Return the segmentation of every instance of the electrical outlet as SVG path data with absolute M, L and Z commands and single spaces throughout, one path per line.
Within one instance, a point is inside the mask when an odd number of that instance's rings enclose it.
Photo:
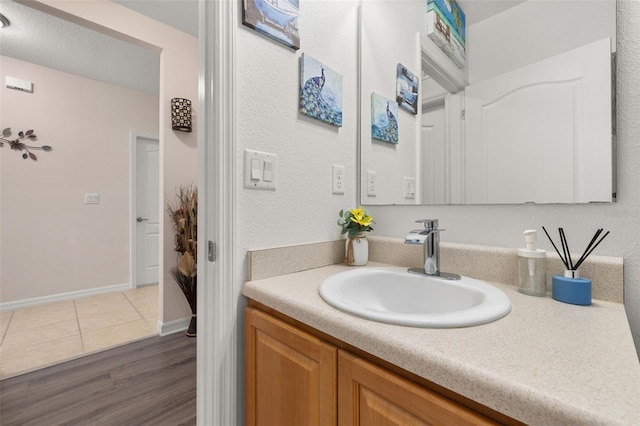
M 332 165 L 332 194 L 344 194 L 345 192 L 344 184 L 345 172 L 344 166 L 336 165 Z
M 377 194 L 376 190 L 377 186 L 376 177 L 376 172 L 374 171 L 368 170 L 367 173 L 367 196 L 376 196 Z
M 404 177 L 404 198 L 407 199 L 415 199 L 415 179 L 410 177 Z

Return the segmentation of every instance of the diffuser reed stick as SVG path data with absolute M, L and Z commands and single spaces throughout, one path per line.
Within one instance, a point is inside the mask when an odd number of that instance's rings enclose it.
M 598 242 L 594 244 L 592 243 L 588 246 L 583 255 L 578 262 L 575 267 L 575 269 L 578 269 L 579 267 L 586 259 L 604 239 L 610 232 L 611 231 L 607 231 Z M 602 229 L 599 229 L 600 233 L 602 232 Z M 594 235 L 594 241 L 596 237 Z M 592 247 L 590 246 L 593 245 Z
M 562 254 L 552 239 L 544 226 L 542 228 L 565 266 L 567 270 L 576 271 L 580 266 L 611 231 L 607 231 L 598 241 L 598 238 L 603 231 L 603 228 L 598 229 L 578 261 L 574 264 L 571 257 L 570 251 L 565 232 L 564 232 L 563 228 L 558 228 L 562 250 Z
M 554 248 L 567 269 L 569 269 L 569 265 L 567 263 L 565 258 L 560 252 L 556 246 L 554 242 L 548 233 L 545 227 L 543 226 L 542 228 L 545 233 L 552 244 L 552 245 Z

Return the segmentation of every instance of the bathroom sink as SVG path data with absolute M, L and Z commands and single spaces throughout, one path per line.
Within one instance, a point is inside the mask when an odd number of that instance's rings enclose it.
M 511 302 L 503 291 L 485 282 L 467 277 L 454 281 L 428 276 L 408 273 L 406 268 L 361 268 L 335 274 L 324 280 L 319 289 L 320 296 L 330 305 L 345 312 L 374 321 L 407 326 L 430 328 L 449 328 L 479 325 L 500 319 L 511 311 Z

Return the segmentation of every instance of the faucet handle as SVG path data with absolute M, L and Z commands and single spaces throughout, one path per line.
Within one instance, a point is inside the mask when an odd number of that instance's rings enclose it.
M 425 230 L 434 230 L 438 229 L 439 224 L 439 220 L 437 219 L 422 219 L 414 221 L 417 223 L 423 223 L 425 228 Z

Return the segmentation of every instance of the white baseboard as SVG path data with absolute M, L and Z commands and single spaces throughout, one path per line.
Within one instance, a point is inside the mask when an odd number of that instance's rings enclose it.
M 92 296 L 121 291 L 129 290 L 131 287 L 130 283 L 124 283 L 115 285 L 63 293 L 20 300 L 7 302 L 0 302 L 0 312 L 10 311 L 64 301 L 72 300 L 90 296 Z
M 170 334 L 186 330 L 188 329 L 192 317 L 187 317 L 176 320 L 164 323 L 158 320 L 156 327 L 156 331 L 160 336 L 164 336 Z

